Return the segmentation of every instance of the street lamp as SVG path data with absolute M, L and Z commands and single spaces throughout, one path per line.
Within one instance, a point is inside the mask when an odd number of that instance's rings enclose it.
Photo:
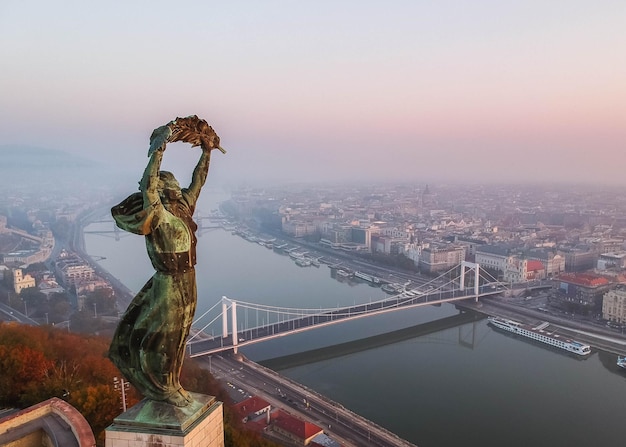
M 114 377 L 113 379 L 114 385 L 114 389 L 121 392 L 121 397 L 122 409 L 125 413 L 127 409 L 126 396 L 126 390 L 127 390 L 129 386 L 129 382 L 125 381 L 124 378 L 118 379 L 118 377 Z

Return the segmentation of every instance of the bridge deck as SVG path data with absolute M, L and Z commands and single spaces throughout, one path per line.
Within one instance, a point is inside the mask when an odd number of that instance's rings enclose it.
M 401 297 L 400 295 L 376 302 L 360 304 L 327 312 L 307 315 L 303 317 L 246 329 L 235 334 L 234 341 L 232 333 L 226 337 L 205 335 L 193 340 L 188 343 L 188 350 L 191 357 L 209 355 L 237 347 L 241 347 L 293 333 L 301 332 L 346 321 L 392 312 L 404 309 L 471 299 L 502 293 L 497 290 L 484 291 L 477 296 L 468 290 L 462 292 L 458 291 L 439 292 L 413 297 Z

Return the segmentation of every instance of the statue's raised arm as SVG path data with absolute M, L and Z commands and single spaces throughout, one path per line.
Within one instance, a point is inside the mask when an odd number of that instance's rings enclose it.
M 166 143 L 180 141 L 191 143 L 193 148 L 199 146 L 202 148 L 202 153 L 199 161 L 194 169 L 191 182 L 188 188 L 189 192 L 196 200 L 207 178 L 210 159 L 210 152 L 214 149 L 218 149 L 225 154 L 226 152 L 220 145 L 220 139 L 210 125 L 204 120 L 193 115 L 185 118 L 177 118 L 169 123 L 154 130 L 150 140 L 149 156 L 164 150 Z

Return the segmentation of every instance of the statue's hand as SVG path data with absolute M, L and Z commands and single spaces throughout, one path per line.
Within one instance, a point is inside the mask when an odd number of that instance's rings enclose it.
M 201 144 L 201 145 L 203 152 L 207 153 L 211 151 L 212 150 L 216 149 L 220 150 L 223 154 L 226 154 L 226 150 L 220 146 L 219 145 L 215 146 L 203 144 Z
M 148 153 L 148 156 L 151 156 L 155 151 L 160 150 L 165 150 L 166 144 L 172 133 L 169 123 L 166 125 L 161 126 L 154 130 L 150 138 L 150 145 Z

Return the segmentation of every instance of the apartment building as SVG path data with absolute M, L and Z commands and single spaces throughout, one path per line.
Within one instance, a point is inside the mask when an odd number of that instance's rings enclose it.
M 626 288 L 622 286 L 618 286 L 618 288 L 609 291 L 604 294 L 602 302 L 602 318 L 611 322 L 622 324 L 626 324 Z
M 458 265 L 465 260 L 465 247 L 452 244 L 443 244 L 441 245 L 432 245 L 427 248 L 422 249 L 420 257 L 420 262 L 419 264 L 421 272 L 434 274 L 437 273 L 442 273 Z
M 558 276 L 558 286 L 556 298 L 564 306 L 576 312 L 585 313 L 600 311 L 602 307 L 603 296 L 611 287 L 609 280 L 602 276 L 588 273 L 566 273 Z
M 509 245 L 501 244 L 499 245 L 483 245 L 475 247 L 475 262 L 477 263 L 482 267 L 487 268 L 501 272 L 503 274 L 507 270 L 513 251 L 513 247 Z

